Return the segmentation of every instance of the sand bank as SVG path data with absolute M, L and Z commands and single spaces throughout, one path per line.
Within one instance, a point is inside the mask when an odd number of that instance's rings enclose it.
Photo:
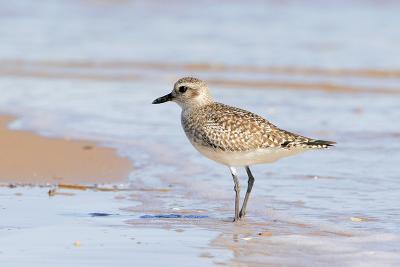
M 212 63 L 184 63 L 162 62 L 125 61 L 101 60 L 42 60 L 9 59 L 11 60 L 1 60 L 2 65 L 8 67 L 5 69 L 24 69 L 28 68 L 39 69 L 49 69 L 47 68 L 58 69 L 62 68 L 72 69 L 76 68 L 83 69 L 128 69 L 133 70 L 137 69 L 144 70 L 167 70 L 175 72 L 179 71 L 206 72 L 223 72 L 227 73 L 231 72 L 244 73 L 279 74 L 313 76 L 356 77 L 391 79 L 400 78 L 400 69 L 394 69 L 360 68 L 346 68 L 342 69 L 336 68 L 320 68 L 284 66 L 268 66 L 246 65 L 235 65 Z M 3 66 L 1 74 L 5 70 Z
M 55 184 L 62 183 L 108 183 L 121 181 L 127 178 L 129 171 L 133 168 L 131 163 L 128 159 L 117 156 L 113 149 L 109 148 L 100 147 L 92 142 L 49 138 L 42 137 L 29 132 L 19 131 L 15 131 L 7 129 L 7 124 L 14 119 L 9 116 L 0 116 L 0 183 L 17 183 L 38 184 L 51 183 Z
M 79 80 L 109 82 L 130 82 L 159 80 L 161 76 L 174 78 L 166 79 L 165 83 L 172 83 L 178 78 L 177 73 L 194 73 L 200 77 L 219 74 L 223 77 L 206 78 L 208 84 L 223 88 L 258 89 L 270 90 L 275 89 L 310 91 L 320 91 L 328 93 L 345 93 L 400 94 L 399 86 L 386 86 L 385 82 L 390 85 L 400 77 L 400 69 L 363 69 L 357 68 L 347 69 L 312 68 L 283 66 L 279 67 L 269 66 L 234 65 L 220 64 L 189 63 L 185 64 L 179 63 L 146 62 L 130 61 L 97 61 L 93 60 L 41 61 L 15 59 L 13 60 L 1 60 L 0 77 L 24 77 L 44 79 L 56 79 Z M 240 76 L 243 74 L 258 75 L 257 79 L 232 79 L 223 76 Z M 360 80 L 368 80 L 368 83 L 354 82 Z M 375 83 L 370 84 L 373 79 Z M 353 83 L 348 80 L 353 79 Z

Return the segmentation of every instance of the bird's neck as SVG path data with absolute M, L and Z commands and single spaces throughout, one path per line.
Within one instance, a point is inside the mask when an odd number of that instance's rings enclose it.
M 189 112 L 198 108 L 204 106 L 211 104 L 214 102 L 211 96 L 207 95 L 205 96 L 199 96 L 194 99 L 191 101 L 190 101 L 183 103 L 180 104 L 181 107 L 183 112 Z

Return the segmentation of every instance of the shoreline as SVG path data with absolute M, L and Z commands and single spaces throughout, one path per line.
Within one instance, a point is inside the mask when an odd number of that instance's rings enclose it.
M 13 77 L 60 80 L 75 80 L 105 82 L 118 82 L 122 83 L 143 82 L 160 78 L 159 73 L 176 78 L 176 73 L 195 73 L 199 76 L 205 76 L 208 84 L 222 88 L 269 90 L 319 91 L 327 93 L 362 94 L 375 94 L 382 95 L 391 94 L 396 95 L 400 94 L 400 88 L 390 85 L 400 78 L 400 69 L 366 68 L 336 68 L 288 66 L 269 66 L 235 65 L 212 63 L 168 63 L 154 62 L 103 60 L 57 60 L 49 61 L 13 59 L 8 60 L 0 60 L 4 66 L 0 68 L 0 77 Z M 242 78 L 232 78 L 232 74 L 240 77 L 244 74 L 255 76 L 253 80 Z M 371 85 L 365 86 L 360 80 L 374 81 Z M 164 78 L 165 82 L 174 82 L 174 80 Z M 354 80 L 349 84 L 348 79 Z M 290 79 L 284 77 L 295 77 Z M 154 72 L 158 73 L 155 77 Z
M 69 140 L 61 138 L 47 138 L 28 131 L 17 131 L 8 129 L 8 124 L 17 118 L 16 117 L 2 114 L 0 117 L 0 160 L 1 164 L 0 173 L 0 183 L 23 184 L 58 184 L 62 183 L 75 184 L 83 184 L 114 183 L 126 180 L 133 166 L 130 160 L 117 155 L 114 149 L 100 146 L 94 142 L 85 140 Z

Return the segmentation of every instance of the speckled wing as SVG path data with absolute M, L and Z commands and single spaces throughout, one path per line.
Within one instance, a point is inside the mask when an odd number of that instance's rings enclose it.
M 293 147 L 313 147 L 312 142 L 321 141 L 311 139 L 282 130 L 277 127 L 262 117 L 248 111 L 218 103 L 213 104 L 201 107 L 186 117 L 182 117 L 182 124 L 189 139 L 201 145 L 224 151 L 246 151 L 264 148 L 280 147 L 285 149 L 289 149 Z M 315 147 L 323 146 L 323 144 L 314 143 Z

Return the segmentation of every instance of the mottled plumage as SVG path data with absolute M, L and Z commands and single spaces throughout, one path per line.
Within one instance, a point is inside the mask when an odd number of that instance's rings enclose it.
M 310 139 L 303 136 L 291 133 L 280 129 L 260 116 L 245 110 L 215 102 L 210 104 L 198 107 L 187 111 L 183 111 L 181 118 L 183 128 L 189 139 L 196 143 L 218 150 L 236 152 L 249 151 L 257 149 L 262 149 L 280 147 L 285 149 L 289 149 L 297 147 L 306 148 L 324 148 L 332 145 L 333 142 Z
M 254 182 L 254 178 L 250 170 L 249 165 L 273 162 L 287 156 L 291 156 L 308 150 L 332 146 L 335 142 L 312 139 L 280 129 L 262 117 L 245 110 L 214 102 L 205 82 L 193 77 L 185 77 L 177 81 L 171 93 L 154 100 L 153 105 L 169 101 L 173 101 L 180 105 L 182 109 L 181 118 L 182 126 L 190 142 L 203 155 L 230 168 L 235 185 L 235 222 L 245 216 L 248 199 Z M 239 165 L 245 167 L 248 177 L 248 187 L 242 207 L 239 212 L 240 189 L 236 169 Z

